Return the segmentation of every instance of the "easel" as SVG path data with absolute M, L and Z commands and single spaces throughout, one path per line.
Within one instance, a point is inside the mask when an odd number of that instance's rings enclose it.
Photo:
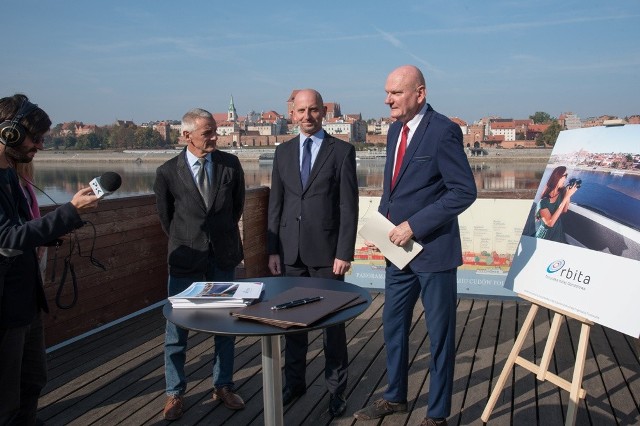
M 570 393 L 570 397 L 565 425 L 570 426 L 575 424 L 579 400 L 586 398 L 586 391 L 581 387 L 587 351 L 590 329 L 593 324 L 590 320 L 556 308 L 524 295 L 518 294 L 520 298 L 530 301 L 532 305 L 508 357 L 505 365 L 497 381 L 496 385 L 482 414 L 481 421 L 487 422 L 504 387 L 512 371 L 514 364 L 518 364 L 536 375 L 538 379 L 542 381 L 547 380 Z M 548 371 L 549 366 L 562 321 L 563 317 L 569 317 L 577 320 L 582 323 L 572 380 L 570 382 Z M 539 365 L 529 361 L 519 356 L 526 337 L 532 326 L 536 315 L 540 306 L 555 312 L 543 354 Z

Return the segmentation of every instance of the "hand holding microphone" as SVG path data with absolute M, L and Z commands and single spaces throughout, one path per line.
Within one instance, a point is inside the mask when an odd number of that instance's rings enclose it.
M 97 207 L 99 200 L 104 197 L 116 191 L 121 185 L 122 181 L 120 175 L 114 172 L 105 172 L 102 176 L 94 178 L 90 183 L 90 187 L 82 189 L 76 193 L 70 203 L 79 211 L 81 211 Z
M 114 192 L 121 186 L 122 180 L 120 175 L 114 172 L 106 172 L 99 177 L 94 178 L 89 184 L 94 193 L 98 199 L 100 199 Z

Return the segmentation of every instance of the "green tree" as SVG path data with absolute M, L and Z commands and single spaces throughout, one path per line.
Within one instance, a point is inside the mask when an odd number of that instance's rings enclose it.
M 540 134 L 536 140 L 536 146 L 554 146 L 556 141 L 559 134 L 562 129 L 559 123 L 554 120 L 548 128 L 544 132 Z
M 90 133 L 83 135 L 79 136 L 77 144 L 76 149 L 97 149 L 102 148 L 102 139 L 98 134 L 94 133 Z
M 181 136 L 179 131 L 176 129 L 172 129 L 171 128 L 170 133 L 168 144 L 173 145 L 177 145 L 179 141 L 180 136 Z
M 134 136 L 135 138 L 135 148 L 154 148 L 160 146 L 163 141 L 161 135 L 156 131 L 149 127 L 140 127 L 135 130 Z
M 533 120 L 535 124 L 546 123 L 556 119 L 552 117 L 551 116 L 551 115 L 545 112 L 538 111 L 533 115 L 529 116 L 529 118 Z
M 67 148 L 73 148 L 76 146 L 77 142 L 77 138 L 73 135 L 67 135 L 63 137 L 64 143 L 64 147 Z
M 108 146 L 113 149 L 129 149 L 134 148 L 135 144 L 135 129 L 132 127 L 117 126 L 117 125 L 111 128 L 109 137 L 108 142 Z
M 58 123 L 51 129 L 50 134 L 53 136 L 60 136 L 62 131 L 62 127 L 63 125 L 62 123 Z
M 51 142 L 54 149 L 60 149 L 61 146 L 64 146 L 64 138 L 59 136 L 55 136 L 57 137 L 52 137 L 52 141 Z

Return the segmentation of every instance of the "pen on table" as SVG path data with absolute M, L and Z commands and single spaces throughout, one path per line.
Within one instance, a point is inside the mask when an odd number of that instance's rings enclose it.
M 295 300 L 277 305 L 271 307 L 272 310 L 277 310 L 286 309 L 302 305 L 319 301 L 324 298 L 321 296 L 315 296 L 317 297 L 312 297 Z

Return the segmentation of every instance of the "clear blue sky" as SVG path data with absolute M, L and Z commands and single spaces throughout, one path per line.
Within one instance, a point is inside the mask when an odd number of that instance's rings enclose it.
M 285 115 L 286 100 L 293 89 L 311 87 L 320 90 L 326 102 L 340 102 L 343 113 L 362 113 L 364 119 L 389 116 L 384 102 L 384 79 L 394 67 L 409 63 L 419 66 L 427 77 L 428 100 L 437 111 L 471 122 L 489 114 L 522 119 L 540 110 L 555 116 L 569 110 L 583 118 L 608 114 L 622 117 L 640 113 L 640 4 L 639 0 L 601 1 L 582 0 L 552 1 L 545 0 L 355 1 L 184 1 L 2 0 L 3 65 L 0 69 L 0 97 L 22 91 L 49 113 L 54 123 L 75 120 L 103 125 L 122 118 L 139 123 L 151 120 L 178 119 L 191 107 L 202 107 L 213 112 L 225 112 L 232 94 L 239 115 L 271 109 Z

